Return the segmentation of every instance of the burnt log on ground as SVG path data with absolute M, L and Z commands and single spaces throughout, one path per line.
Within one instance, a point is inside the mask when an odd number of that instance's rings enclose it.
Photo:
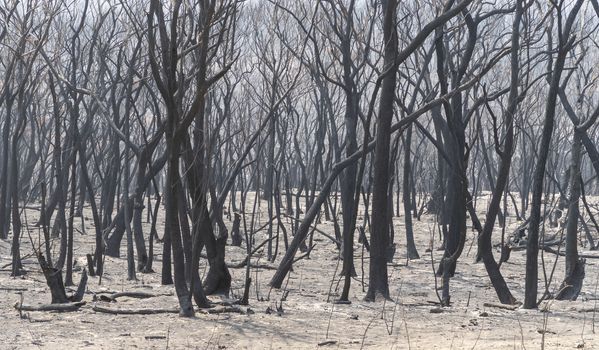
M 179 313 L 179 308 L 155 308 L 133 309 L 109 308 L 97 305 L 94 305 L 92 310 L 96 312 L 103 313 L 118 315 L 150 315 L 154 314 L 175 313 Z M 199 312 L 203 314 L 211 314 L 234 313 L 244 314 L 247 313 L 240 308 L 233 306 L 223 306 L 225 307 L 220 307 L 203 309 L 199 309 Z
M 180 309 L 176 308 L 166 308 L 158 309 L 160 308 L 136 309 L 120 309 L 103 307 L 98 305 L 94 305 L 92 309 L 93 311 L 103 313 L 119 315 L 119 314 L 132 315 L 148 315 L 155 314 L 174 313 L 178 314 Z
M 157 297 L 162 296 L 172 296 L 172 294 L 154 294 L 145 292 L 131 291 L 125 291 L 123 292 L 118 292 L 110 294 L 98 294 L 94 296 L 94 300 L 98 299 L 102 301 L 112 302 L 116 302 L 118 298 L 126 297 L 138 299 L 145 299 Z
M 21 311 L 41 311 L 48 312 L 46 311 L 67 312 L 78 311 L 81 307 L 87 303 L 85 302 L 70 302 L 59 304 L 48 304 L 32 305 L 28 305 L 18 302 L 14 304 L 14 309 Z

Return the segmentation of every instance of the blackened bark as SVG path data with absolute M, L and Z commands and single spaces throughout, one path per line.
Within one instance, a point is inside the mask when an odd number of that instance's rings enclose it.
M 25 128 L 25 113 L 23 103 L 23 96 L 19 93 L 18 106 L 18 117 L 11 144 L 11 148 L 10 175 L 8 179 L 10 186 L 10 200 L 13 202 L 8 207 L 11 213 L 13 234 L 11 249 L 12 261 L 12 267 L 11 276 L 19 276 L 24 274 L 20 253 L 20 244 L 22 224 L 20 217 L 18 191 L 18 142 Z
M 72 279 L 73 265 L 73 244 L 74 218 L 76 202 L 76 186 L 77 182 L 76 171 L 77 166 L 75 158 L 71 165 L 71 185 L 70 192 L 71 196 L 70 200 L 69 215 L 67 231 L 66 233 L 62 233 L 63 235 L 67 234 L 67 248 L 66 263 L 65 286 L 71 286 L 74 284 Z M 73 134 L 75 125 L 73 128 Z
M 521 18 L 524 10 L 521 0 L 518 0 L 512 30 L 511 74 L 510 93 L 508 98 L 509 104 L 504 117 L 504 122 L 506 130 L 503 148 L 500 154 L 501 163 L 500 163 L 496 182 L 493 191 L 492 196 L 486 216 L 485 224 L 481 233 L 478 238 L 479 250 L 479 256 L 483 261 L 490 279 L 500 301 L 505 304 L 513 304 L 516 300 L 512 295 L 500 271 L 492 251 L 491 238 L 495 221 L 500 208 L 502 195 L 506 195 L 505 190 L 508 182 L 512 156 L 514 149 L 514 115 L 517 109 L 519 97 L 518 95 L 519 75 L 519 32 Z M 495 146 L 499 150 L 499 144 Z M 488 112 L 492 113 L 490 107 Z
M 402 195 L 404 211 L 404 217 L 406 233 L 407 254 L 409 259 L 418 259 L 420 258 L 415 244 L 411 211 L 412 210 L 416 211 L 416 208 L 411 206 L 410 197 L 410 185 L 411 163 L 411 154 L 412 126 L 410 125 L 406 131 L 404 146 L 404 156 L 402 186 Z
M 583 2 L 582 0 L 577 0 L 568 16 L 564 29 L 564 33 L 560 35 L 560 41 L 557 56 L 551 77 L 551 83 L 548 93 L 541 141 L 539 146 L 538 159 L 535 168 L 533 180 L 532 197 L 529 230 L 529 234 L 526 253 L 527 257 L 526 262 L 525 298 L 523 307 L 529 309 L 537 308 L 538 270 L 539 228 L 541 221 L 541 210 L 544 178 L 549 149 L 552 137 L 559 87 L 566 57 L 573 43 L 570 38 L 570 31 L 577 14 L 581 7 Z
M 560 292 L 555 298 L 559 300 L 576 300 L 581 290 L 584 277 L 584 267 L 585 263 L 584 259 L 580 259 L 578 253 L 578 226 L 580 214 L 579 211 L 579 203 L 581 192 L 581 165 L 582 151 L 581 132 L 575 129 L 571 153 L 570 180 L 570 191 L 568 199 L 568 214 L 566 228 L 565 269 L 565 278 L 560 288 Z
M 136 208 L 135 203 L 142 203 L 140 202 L 136 202 L 136 198 L 143 198 L 143 193 L 153 179 L 163 168 L 167 159 L 166 154 L 164 154 L 153 163 L 150 167 L 150 169 L 143 177 L 139 176 L 139 171 L 136 181 L 136 187 L 132 196 L 125 202 L 131 207 L 129 212 L 134 211 L 143 209 L 141 208 Z M 125 217 L 124 213 L 125 207 L 123 204 L 112 221 L 111 225 L 114 229 L 112 233 L 106 241 L 106 252 L 107 256 L 120 257 L 120 248 L 122 239 L 126 231 Z M 133 226 L 136 245 L 139 259 L 145 259 L 145 243 L 143 243 L 143 232 L 139 232 L 135 229 L 136 225 L 142 224 L 140 222 L 134 222 Z M 141 162 L 139 164 L 141 167 Z
M 389 299 L 389 291 L 387 271 L 387 254 L 389 230 L 388 208 L 389 162 L 391 126 L 396 84 L 398 44 L 396 21 L 396 14 L 397 0 L 389 0 L 383 3 L 384 18 L 383 25 L 384 41 L 385 45 L 384 54 L 384 65 L 386 74 L 382 82 L 379 106 L 379 113 L 376 126 L 376 142 L 374 160 L 374 175 L 372 209 L 372 222 L 369 276 L 369 285 L 365 300 L 374 301 L 380 296 Z
M 241 246 L 242 238 L 241 234 L 240 233 L 240 227 L 241 217 L 239 213 L 234 213 L 234 219 L 232 228 L 231 233 L 231 245 L 234 246 Z
M 177 188 L 181 180 L 179 176 L 179 153 L 180 147 L 177 140 L 167 132 L 168 141 L 168 157 L 165 202 L 165 226 L 166 230 L 165 235 L 169 236 L 171 241 L 172 255 L 174 267 L 174 278 L 176 293 L 179 301 L 180 309 L 180 315 L 186 317 L 192 317 L 194 314 L 193 306 L 191 302 L 191 295 L 188 288 L 185 277 L 185 261 L 178 213 L 180 192 Z
M 51 292 L 51 304 L 60 303 L 67 303 L 68 301 L 65 290 L 64 285 L 62 278 L 62 274 L 61 270 L 55 268 L 49 265 L 42 254 L 38 252 L 37 256 L 41 268 Z

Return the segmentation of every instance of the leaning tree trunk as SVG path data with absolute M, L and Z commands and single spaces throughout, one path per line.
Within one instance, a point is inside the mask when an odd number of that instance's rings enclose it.
M 513 304 L 516 300 L 512 295 L 499 269 L 499 267 L 493 255 L 491 240 L 494 224 L 500 209 L 502 195 L 506 195 L 506 188 L 509 178 L 509 174 L 514 148 L 514 115 L 517 109 L 519 98 L 518 94 L 519 74 L 519 33 L 520 21 L 523 13 L 522 0 L 517 1 L 517 9 L 512 28 L 511 77 L 509 100 L 509 105 L 504 118 L 504 123 L 506 127 L 506 131 L 503 150 L 500 155 L 501 162 L 498 171 L 497 180 L 493 189 L 492 197 L 488 208 L 484 227 L 478 239 L 479 249 L 478 257 L 483 260 L 487 272 L 500 301 L 505 304 Z

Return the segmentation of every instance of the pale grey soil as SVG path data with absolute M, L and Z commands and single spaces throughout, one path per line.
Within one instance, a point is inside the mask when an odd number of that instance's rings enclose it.
M 406 264 L 402 217 L 396 219 L 397 254 L 389 270 L 393 301 L 370 303 L 363 302 L 361 245 L 356 245 L 356 269 L 359 275 L 353 282 L 351 293 L 352 305 L 334 305 L 326 301 L 334 299 L 342 286 L 335 281 L 329 298 L 331 282 L 338 264 L 335 246 L 330 240 L 316 233 L 316 245 L 311 258 L 302 260 L 296 264 L 285 289 L 290 293 L 282 304 L 283 313 L 278 316 L 276 309 L 285 291 L 269 290 L 268 282 L 274 270 L 252 270 L 252 279 L 259 282 L 252 285 L 249 313 L 210 315 L 198 313 L 195 319 L 183 319 L 174 314 L 148 315 L 112 315 L 97 313 L 92 310 L 94 293 L 105 291 L 143 291 L 166 295 L 144 300 L 122 298 L 116 303 L 100 303 L 108 307 L 135 308 L 172 308 L 177 306 L 173 286 L 160 286 L 160 261 L 155 261 L 155 274 L 137 274 L 138 281 L 126 281 L 126 259 L 106 259 L 106 272 L 100 286 L 97 277 L 91 277 L 84 300 L 88 302 L 80 311 L 68 313 L 29 312 L 23 320 L 13 306 L 20 298 L 18 289 L 26 289 L 23 293 L 26 304 L 48 303 L 50 298 L 45 282 L 35 259 L 30 256 L 23 261 L 29 273 L 23 278 L 10 278 L 10 241 L 0 241 L 0 349 L 132 349 L 291 349 L 306 348 L 357 349 L 361 347 L 377 349 L 540 349 L 543 342 L 546 349 L 599 349 L 599 325 L 593 312 L 578 312 L 596 307 L 597 260 L 588 259 L 582 296 L 575 302 L 550 302 L 541 306 L 549 312 L 521 310 L 512 311 L 482 306 L 486 302 L 497 302 L 483 265 L 473 263 L 476 245 L 469 249 L 475 234 L 469 231 L 466 247 L 458 265 L 458 273 L 451 283 L 453 306 L 440 313 L 430 313 L 436 306 L 435 281 L 430 253 L 424 251 L 430 244 L 430 232 L 434 226 L 433 217 L 425 215 L 415 226 L 417 245 L 422 259 Z M 523 300 L 524 276 L 524 251 L 513 252 L 510 261 L 501 267 L 513 294 Z M 75 236 L 77 265 L 76 282 L 86 253 L 92 250 L 94 239 L 92 221 L 86 220 L 87 234 Z M 242 292 L 245 269 L 232 269 L 234 295 L 239 296 Z M 227 246 L 227 261 L 240 262 L 245 255 L 245 248 Z M 550 290 L 555 290 L 563 277 L 563 258 L 559 258 Z M 24 234 L 22 256 L 31 255 L 30 239 Z M 547 273 L 551 273 L 555 256 L 544 253 Z M 322 222 L 317 227 L 333 235 L 332 222 Z M 34 222 L 39 212 L 27 210 L 28 222 Z M 540 270 L 539 292 L 544 290 L 544 276 Z M 38 229 L 30 226 L 31 237 L 37 241 Z M 442 254 L 433 246 L 435 263 Z M 263 242 L 263 232 L 256 235 L 256 242 Z M 254 262 L 265 263 L 265 257 L 255 257 Z M 366 252 L 363 269 L 367 274 L 368 269 Z M 326 340 L 332 340 L 334 344 L 318 346 Z M 495 239 L 499 240 L 501 230 L 496 228 Z M 161 244 L 155 247 L 160 260 Z M 279 250 L 285 249 L 281 238 Z M 519 224 L 511 222 L 510 229 Z

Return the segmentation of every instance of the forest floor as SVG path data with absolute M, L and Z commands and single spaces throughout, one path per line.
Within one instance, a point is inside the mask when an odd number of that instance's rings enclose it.
M 84 299 L 87 303 L 77 313 L 29 312 L 22 319 L 13 306 L 23 296 L 25 304 L 50 303 L 49 290 L 31 249 L 28 234 L 24 232 L 22 254 L 27 275 L 16 278 L 10 277 L 10 241 L 0 241 L 0 349 L 7 349 L 132 349 L 422 349 L 563 349 L 599 349 L 599 329 L 595 330 L 597 301 L 598 259 L 587 259 L 586 275 L 581 296 L 576 302 L 554 301 L 543 302 L 538 310 L 506 310 L 483 304 L 498 302 L 483 265 L 473 263 L 476 252 L 475 232 L 469 230 L 465 249 L 459 261 L 455 278 L 451 279 L 452 306 L 438 311 L 435 276 L 431 259 L 437 264 L 442 255 L 436 238 L 431 255 L 431 231 L 435 225 L 433 215 L 423 215 L 421 221 L 414 222 L 416 240 L 421 260 L 406 260 L 403 216 L 394 219 L 397 248 L 393 262 L 389 265 L 390 287 L 393 301 L 371 303 L 363 301 L 367 282 L 368 254 L 356 241 L 355 260 L 358 277 L 353 280 L 350 296 L 351 305 L 336 305 L 331 303 L 339 294 L 343 283 L 331 282 L 340 268 L 336 245 L 317 231 L 314 237 L 315 246 L 310 259 L 303 259 L 296 263 L 283 290 L 270 290 L 268 283 L 277 265 L 268 263 L 264 254 L 258 254 L 252 262 L 269 266 L 252 270 L 250 305 L 242 308 L 244 313 L 198 314 L 192 319 L 181 318 L 176 314 L 140 315 L 115 315 L 93 312 L 93 304 L 116 308 L 174 308 L 178 306 L 173 286 L 160 285 L 161 245 L 156 245 L 155 274 L 137 274 L 138 281 L 126 281 L 126 258 L 107 258 L 101 286 L 97 277 L 90 277 Z M 523 301 L 525 265 L 524 251 L 515 251 L 501 269 L 514 296 Z M 85 263 L 85 254 L 91 252 L 94 243 L 93 226 L 90 213 L 85 211 L 87 234 L 75 233 L 75 284 Z M 119 298 L 115 303 L 93 302 L 94 292 L 141 291 L 161 295 L 150 299 Z M 556 256 L 545 252 L 540 267 L 539 297 L 545 289 L 544 271 L 550 276 Z M 232 298 L 242 295 L 245 268 L 230 270 L 233 277 Z M 240 247 L 226 246 L 227 261 L 234 264 L 245 258 L 245 243 Z M 557 291 L 563 278 L 563 257 L 559 257 L 548 290 Z M 317 228 L 333 236 L 333 224 L 322 219 Z M 36 222 L 39 211 L 27 209 L 28 223 Z M 508 235 L 520 224 L 509 218 Z M 39 229 L 29 225 L 31 236 L 37 242 Z M 264 231 L 255 235 L 257 244 L 266 239 Z M 579 252 L 599 257 L 599 253 L 582 248 Z M 502 231 L 497 227 L 493 240 L 499 241 Z M 157 225 L 161 236 L 164 228 L 162 220 Z M 279 254 L 285 248 L 280 238 Z M 53 244 L 57 255 L 58 240 Z M 217 302 L 221 297 L 210 297 Z

